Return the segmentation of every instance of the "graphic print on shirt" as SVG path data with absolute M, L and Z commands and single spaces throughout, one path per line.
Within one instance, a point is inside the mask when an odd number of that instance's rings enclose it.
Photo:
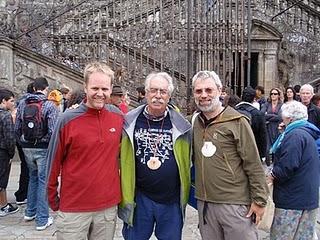
M 148 129 L 140 128 L 135 130 L 135 138 L 137 143 L 136 154 L 137 158 L 142 164 L 146 164 L 151 157 L 158 157 L 162 164 L 171 157 L 169 152 L 173 150 L 172 139 L 171 141 L 172 134 L 172 130 L 162 129 L 153 129 L 155 128 Z

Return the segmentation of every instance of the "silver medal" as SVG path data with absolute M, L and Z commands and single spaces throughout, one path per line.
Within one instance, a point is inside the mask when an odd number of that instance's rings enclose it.
M 161 160 L 160 162 L 159 157 L 150 157 L 150 158 L 147 162 L 147 164 L 148 168 L 152 170 L 156 170 L 160 168 L 161 164 Z
M 203 146 L 201 150 L 201 151 L 203 155 L 203 156 L 208 157 L 210 157 L 214 155 L 216 151 L 216 146 L 214 145 L 213 144 L 211 141 L 207 141 L 205 142 L 204 142 Z

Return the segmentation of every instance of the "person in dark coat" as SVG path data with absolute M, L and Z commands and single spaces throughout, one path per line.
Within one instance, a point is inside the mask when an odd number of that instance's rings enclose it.
M 264 114 L 257 109 L 252 104 L 254 100 L 256 92 L 255 91 L 252 87 L 248 87 L 243 90 L 242 97 L 242 102 L 238 103 L 235 107 L 236 110 L 245 115 L 249 117 L 252 130 L 254 134 L 255 139 L 258 149 L 261 161 L 262 160 L 264 160 L 266 156 L 267 140 L 267 136 L 266 123 Z
M 282 120 L 281 119 L 281 110 L 282 102 L 280 99 L 280 94 L 281 94 L 280 90 L 276 88 L 271 88 L 270 93 L 268 101 L 262 106 L 261 111 L 265 115 L 267 132 L 267 150 L 268 152 L 270 148 L 279 135 L 279 132 L 278 127 Z M 270 165 L 271 161 L 269 154 L 268 153 L 266 157 L 266 161 L 267 165 Z
M 263 86 L 256 86 L 255 90 L 256 92 L 256 97 L 255 95 L 256 100 L 259 104 L 260 106 L 260 110 L 262 106 L 267 102 L 265 96 L 264 98 L 265 91 Z
M 278 138 L 271 148 L 271 150 L 274 155 L 274 166 L 268 180 L 273 183 L 274 187 L 273 194 L 273 200 L 275 204 L 275 209 L 273 222 L 271 227 L 270 240 L 281 240 L 290 239 L 294 240 L 307 239 L 313 239 L 319 198 L 319 170 L 320 164 L 316 141 L 320 138 L 320 130 L 311 123 L 307 121 L 308 116 L 307 111 L 307 107 L 301 103 L 296 101 L 292 101 L 282 105 L 282 116 L 283 122 L 286 127 L 284 132 Z
M 309 84 L 305 84 L 301 86 L 300 93 L 301 102 L 306 106 L 307 106 L 308 112 L 308 121 L 312 123 L 317 127 L 320 128 L 320 108 L 311 102 L 311 100 L 314 94 L 314 90 L 312 86 Z

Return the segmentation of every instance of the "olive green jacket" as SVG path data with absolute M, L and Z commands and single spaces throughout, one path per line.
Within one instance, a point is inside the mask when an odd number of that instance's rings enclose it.
M 264 172 L 251 128 L 246 118 L 231 107 L 227 107 L 218 117 L 205 128 L 203 119 L 199 113 L 195 120 L 193 130 L 193 148 L 196 177 L 195 181 L 196 191 L 196 198 L 201 200 L 215 203 L 232 204 L 240 204 L 249 205 L 253 201 L 262 206 L 266 205 L 268 193 Z M 204 141 L 210 141 L 215 145 L 217 150 L 212 157 L 204 157 L 201 152 Z

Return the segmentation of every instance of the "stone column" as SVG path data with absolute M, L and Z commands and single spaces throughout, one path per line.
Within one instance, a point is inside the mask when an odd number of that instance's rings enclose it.
M 265 88 L 265 83 L 264 74 L 265 70 L 263 69 L 265 69 L 264 60 L 264 54 L 263 50 L 259 50 L 258 59 L 258 80 L 257 84 L 261 86 L 264 86 Z
M 265 90 L 270 89 L 279 85 L 278 76 L 277 53 L 276 49 L 265 49 L 264 54 L 264 77 L 263 75 Z
M 14 86 L 14 71 L 13 54 L 13 50 L 12 43 L 8 40 L 4 39 L 0 39 L 0 84 L 1 86 L 10 87 Z

